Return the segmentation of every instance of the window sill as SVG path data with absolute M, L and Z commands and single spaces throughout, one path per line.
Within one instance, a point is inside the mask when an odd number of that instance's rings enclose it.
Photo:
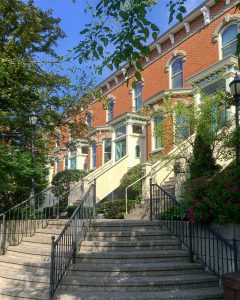
M 155 154 L 161 152 L 163 152 L 164 148 L 162 147 L 160 148 L 154 149 L 154 150 L 149 153 L 151 154 Z

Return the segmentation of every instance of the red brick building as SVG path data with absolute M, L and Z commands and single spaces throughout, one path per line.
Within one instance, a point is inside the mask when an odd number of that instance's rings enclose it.
M 101 103 L 97 101 L 92 102 L 86 114 L 86 121 L 90 127 L 89 132 L 85 138 L 79 139 L 75 151 L 69 152 L 64 151 L 56 160 L 54 166 L 54 173 L 67 168 L 76 168 L 92 171 L 92 177 L 98 178 L 110 171 L 108 181 L 119 178 L 113 188 L 114 189 L 127 169 L 138 163 L 146 163 L 152 155 L 170 151 L 174 146 L 175 141 L 173 124 L 170 119 L 165 121 L 164 125 L 169 127 L 172 134 L 167 145 L 163 145 L 159 137 L 154 135 L 154 124 L 162 121 L 161 117 L 156 115 L 150 119 L 138 113 L 144 108 L 154 110 L 160 105 L 163 97 L 171 92 L 175 102 L 181 97 L 194 97 L 196 102 L 200 101 L 198 87 L 207 93 L 211 93 L 219 87 L 229 88 L 229 83 L 233 78 L 238 64 L 236 56 L 237 35 L 239 28 L 240 14 L 235 9 L 236 1 L 223 0 L 218 3 L 213 0 L 205 2 L 184 18 L 184 20 L 171 28 L 150 45 L 151 53 L 144 61 L 144 70 L 142 74 L 142 82 L 138 83 L 135 90 L 130 87 L 133 79 L 134 69 L 127 74 L 124 68 L 112 74 L 98 86 L 109 99 L 109 110 L 104 110 Z M 190 134 L 190 130 L 186 127 L 181 138 L 187 138 Z M 130 80 L 129 85 L 125 83 L 127 75 Z M 55 152 L 58 153 L 59 146 L 57 141 Z

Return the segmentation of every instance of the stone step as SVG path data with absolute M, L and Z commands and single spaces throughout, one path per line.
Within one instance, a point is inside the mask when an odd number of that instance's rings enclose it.
M 171 250 L 145 251 L 139 251 L 123 252 L 117 251 L 119 252 L 108 252 L 106 253 L 102 252 L 98 252 L 94 253 L 81 251 L 78 254 L 76 258 L 76 262 L 81 263 L 79 262 L 84 262 L 99 263 L 100 259 L 104 264 L 111 263 L 109 264 L 116 263 L 128 263 L 149 262 L 159 262 L 166 261 L 170 262 L 175 261 L 190 261 L 189 255 L 189 251 L 180 249 L 176 250 Z
M 223 295 L 222 289 L 212 287 L 208 288 L 200 289 L 195 289 L 181 290 L 181 292 L 178 290 L 165 291 L 161 291 L 137 292 L 139 291 L 131 292 L 131 291 L 119 293 L 120 292 L 95 292 L 97 293 L 91 292 L 81 292 L 81 293 L 73 291 L 67 291 L 60 287 L 56 294 L 55 299 L 62 300 L 123 300 L 182 300 L 223 300 L 222 293 Z
M 74 275 L 78 272 L 84 276 L 101 276 L 105 277 L 118 276 L 126 277 L 135 276 L 160 276 L 181 274 L 200 273 L 204 272 L 204 268 L 203 264 L 199 263 L 181 262 L 171 262 L 153 263 L 144 262 L 140 263 L 136 263 L 108 264 L 100 263 L 96 264 L 86 263 L 77 263 L 73 264 L 68 272 L 69 275 Z
M 29 299 L 40 300 L 44 300 L 49 299 L 49 289 L 45 284 L 44 288 L 36 288 L 36 286 L 28 286 L 23 288 L 23 286 L 17 284 L 13 285 L 8 282 L 9 283 L 1 281 L 0 295 L 0 299 L 3 300 L 22 300 Z
M 105 251 L 103 252 L 110 251 L 134 251 L 138 250 L 142 251 L 144 250 L 148 251 L 162 249 L 179 249 L 180 243 L 179 241 L 175 240 L 171 239 L 173 240 L 160 240 L 154 241 L 156 240 L 140 241 L 111 241 L 107 242 L 99 241 L 82 241 L 80 250 L 87 251 Z
M 17 257 L 21 257 L 36 258 L 42 260 L 49 257 L 50 255 L 50 248 L 48 249 L 44 248 L 46 247 L 28 246 L 24 245 L 24 243 L 22 243 L 17 246 L 9 246 L 7 250 L 10 255 Z
M 32 282 L 33 284 L 38 283 L 49 283 L 49 281 L 50 269 L 42 269 L 40 272 L 38 268 L 28 268 L 20 269 L 12 268 L 10 269 L 6 267 L 1 266 L 0 272 L 0 276 L 1 282 L 5 280 L 12 280 L 14 284 L 16 281 L 20 281 L 22 284 L 24 281 L 28 282 Z M 35 272 L 31 272 L 34 270 L 35 269 Z
M 98 239 L 102 241 L 125 240 L 131 241 L 132 240 L 147 240 L 152 239 L 156 240 L 171 239 L 172 237 L 169 231 L 165 229 L 161 229 L 157 230 L 149 230 L 145 232 L 144 231 L 126 232 L 128 231 L 121 232 L 117 231 L 105 232 L 88 232 L 85 239 L 89 241 Z
M 213 287 L 218 284 L 218 279 L 215 275 L 204 273 L 206 274 L 192 274 L 172 276 L 146 277 L 91 277 L 77 276 L 68 276 L 64 278 L 61 285 L 68 290 L 83 291 L 100 291 L 104 292 L 109 291 L 109 292 L 114 291 L 124 292 L 131 291 L 160 291 L 172 289 L 198 288 Z
M 149 216 L 142 213 L 143 212 L 139 213 L 132 212 L 128 214 L 124 214 L 124 219 L 127 220 L 149 220 L 150 218 Z

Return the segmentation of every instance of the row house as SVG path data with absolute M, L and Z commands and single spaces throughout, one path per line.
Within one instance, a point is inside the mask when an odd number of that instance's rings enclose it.
M 205 2 L 185 17 L 183 21 L 176 24 L 150 45 L 151 54 L 142 61 L 144 68 L 142 75 L 142 81 L 136 84 L 136 88 L 132 89 L 134 70 L 126 71 L 126 67 L 117 71 L 107 78 L 97 87 L 108 99 L 108 109 L 104 110 L 101 103 L 95 100 L 90 104 L 85 116 L 89 130 L 86 136 L 78 140 L 74 151 L 63 151 L 61 156 L 55 155 L 53 174 L 65 169 L 82 169 L 90 171 L 89 180 L 97 178 L 100 185 L 108 184 L 108 192 L 116 189 L 124 173 L 131 167 L 139 163 L 143 164 L 149 161 L 153 155 L 160 157 L 164 152 L 169 152 L 173 148 L 177 138 L 174 134 L 174 126 L 170 119 L 164 120 L 164 126 L 168 126 L 170 134 L 164 146 L 159 136 L 154 135 L 154 127 L 159 122 L 163 122 L 162 117 L 156 114 L 150 118 L 140 112 L 145 110 L 157 111 L 162 102 L 163 97 L 171 93 L 173 101 L 184 98 L 194 98 L 197 104 L 200 100 L 199 88 L 209 95 L 220 87 L 229 90 L 229 83 L 233 80 L 238 64 L 238 60 L 236 56 L 237 36 L 239 29 L 240 14 L 235 9 L 236 1 L 224 0 L 217 2 L 210 0 Z M 191 134 L 190 129 L 186 127 L 181 133 L 180 139 L 184 140 Z M 56 140 L 55 154 L 62 149 Z M 175 122 L 181 124 L 182 120 L 176 116 Z M 103 192 L 99 199 L 107 196 L 107 192 Z M 125 83 L 128 78 L 130 83 Z

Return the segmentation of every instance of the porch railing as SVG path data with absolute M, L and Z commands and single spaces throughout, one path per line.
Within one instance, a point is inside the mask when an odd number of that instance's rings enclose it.
M 79 203 L 71 217 L 56 240 L 54 236 L 52 237 L 51 256 L 50 286 L 49 299 L 53 298 L 55 292 L 71 263 L 75 263 L 75 258 L 78 251 L 80 247 L 80 243 L 84 240 L 89 226 L 91 222 L 95 217 L 96 191 L 96 179 L 90 187 Z
M 36 229 L 46 227 L 48 223 L 48 219 L 55 218 L 58 216 L 59 208 L 59 195 L 58 188 L 54 186 L 51 187 L 13 207 L 4 213 L 0 214 L 0 253 L 1 255 L 5 254 L 6 250 L 9 245 L 16 245 L 20 243 L 23 237 L 35 235 Z
M 150 211 L 151 219 L 156 218 L 162 220 L 163 224 L 180 240 L 183 245 L 189 249 L 190 256 L 192 261 L 196 260 L 200 260 L 213 272 L 220 277 L 223 273 L 234 272 L 238 272 L 238 266 L 237 243 L 236 239 L 228 240 L 224 238 L 209 225 L 203 224 L 193 224 L 189 221 L 187 219 L 186 213 L 176 210 L 176 214 L 174 215 L 169 212 L 170 209 L 178 208 L 182 207 L 180 203 L 157 184 L 153 184 L 150 178 Z

